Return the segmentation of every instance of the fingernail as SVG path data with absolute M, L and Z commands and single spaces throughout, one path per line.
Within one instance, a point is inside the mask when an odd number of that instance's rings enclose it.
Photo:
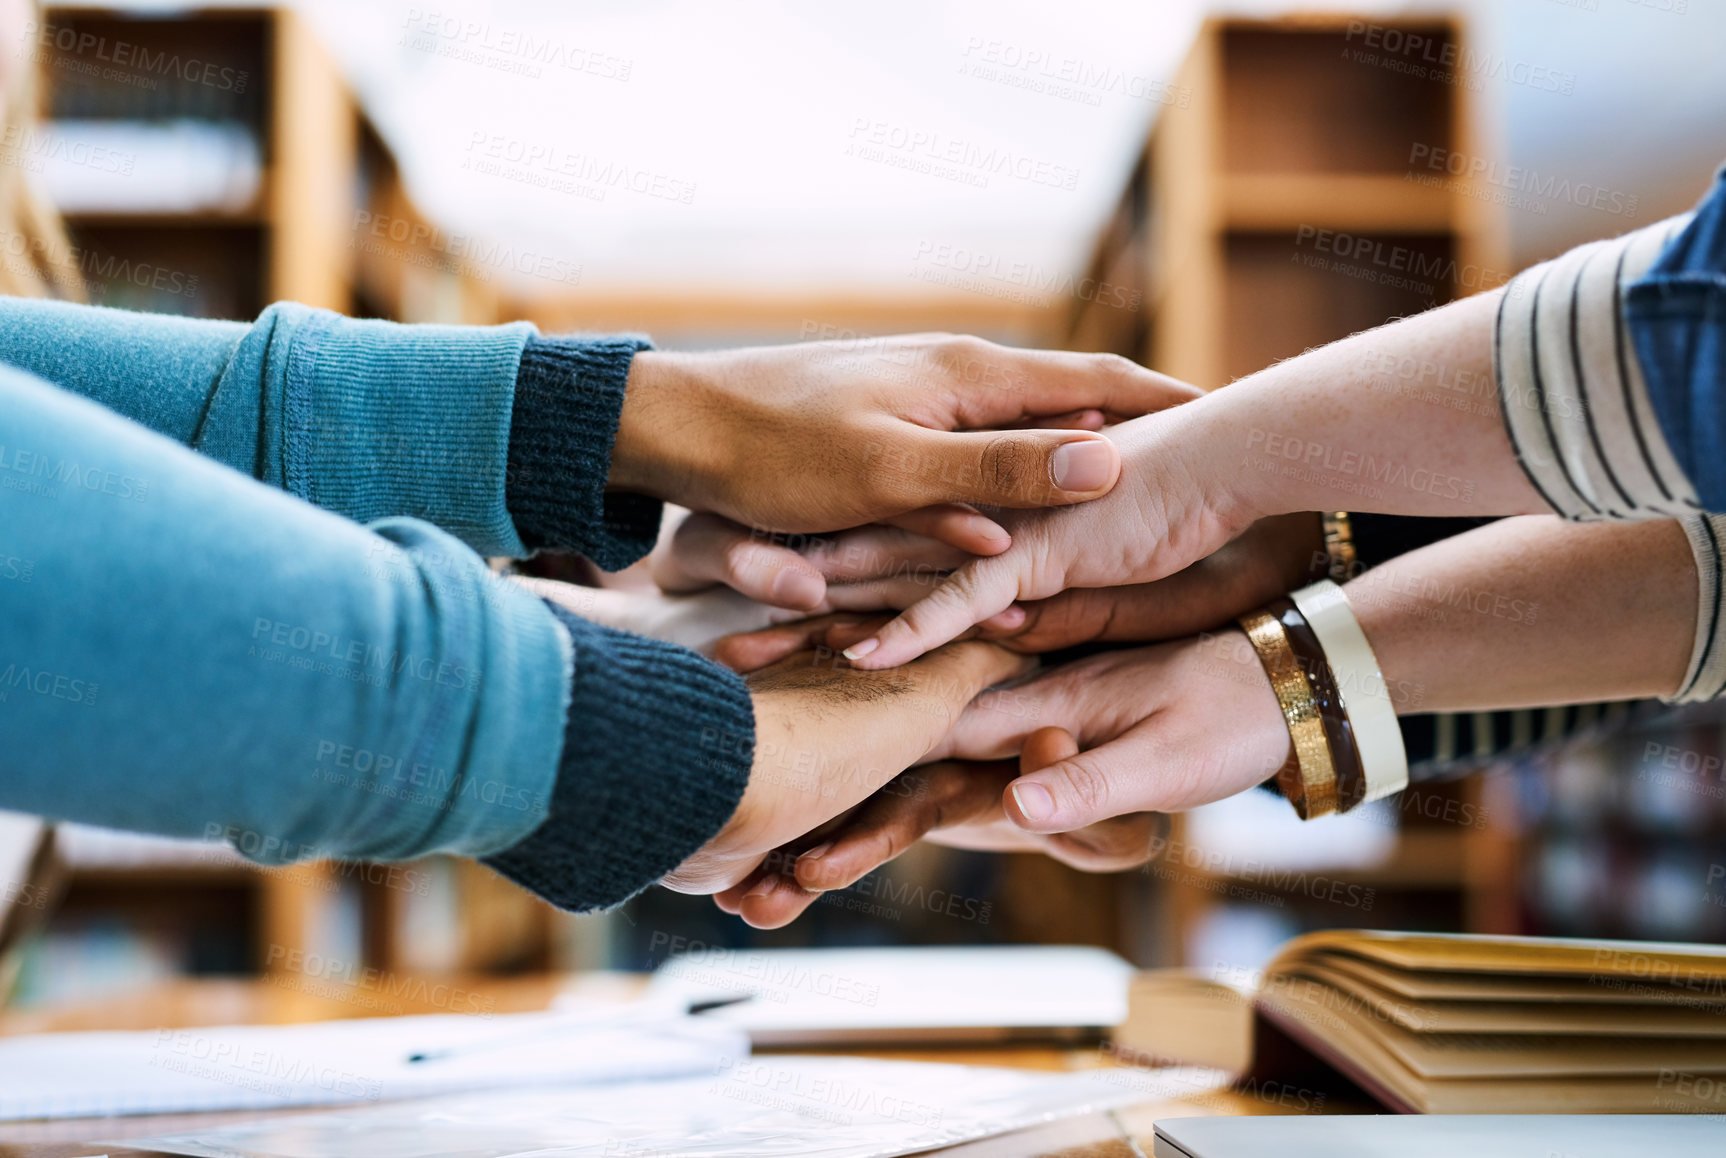
M 745 899 L 754 898 L 762 898 L 770 895 L 778 888 L 778 877 L 769 876 L 765 878 L 745 894 Z
M 984 516 L 976 515 L 968 517 L 967 526 L 973 534 L 982 539 L 993 541 L 1010 541 L 1010 535 L 1004 528 L 994 521 Z
M 879 648 L 879 638 L 871 637 L 843 650 L 842 654 L 846 659 L 854 661 L 864 658 Z
M 833 842 L 829 841 L 821 844 L 804 852 L 799 859 L 800 863 L 805 861 L 812 862 L 818 860 L 833 848 Z
M 1020 812 L 1028 821 L 1037 822 L 1052 816 L 1055 810 L 1055 803 L 1051 793 L 1043 786 L 1034 782 L 1013 784 L 1011 790 Z
M 1095 490 L 1107 485 L 1114 470 L 1114 454 L 1110 445 L 1103 440 L 1093 439 L 1067 443 L 1057 448 L 1051 458 L 1051 468 L 1054 484 L 1058 489 L 1080 492 Z
M 811 608 L 819 604 L 825 594 L 825 583 L 821 578 L 804 571 L 787 568 L 780 571 L 771 585 L 771 598 L 775 605 L 799 609 Z
M 1018 604 L 1014 604 L 1000 613 L 997 617 L 997 625 L 1003 629 L 1011 630 L 1023 626 L 1029 616 L 1026 610 Z

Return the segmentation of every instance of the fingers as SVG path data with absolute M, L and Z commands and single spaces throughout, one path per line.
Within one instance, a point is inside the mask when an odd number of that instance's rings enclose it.
M 723 902 L 720 907 L 739 916 L 753 928 L 774 929 L 789 924 L 820 898 L 821 892 L 803 889 L 794 878 L 774 872 L 737 891 L 734 909 L 728 909 Z
M 1171 825 L 1168 814 L 1157 812 L 1135 812 L 1106 820 L 1069 833 L 1056 834 L 1045 837 L 1044 850 L 1053 858 L 1085 872 L 1117 872 L 1137 867 L 1155 859 L 1167 845 Z
M 1104 588 L 1073 588 L 1046 599 L 1017 603 L 981 624 L 981 637 L 1024 652 L 1046 652 L 1093 641 L 1151 641 L 1206 628 L 1226 617 L 1229 604 L 1221 597 L 1196 600 L 1190 598 L 1193 585 L 1185 582 L 1188 571 L 1153 583 Z M 1222 614 L 1206 613 L 1205 603 L 1215 603 Z
M 1057 351 L 1002 350 L 994 346 L 986 351 L 1012 359 L 1028 373 L 1013 375 L 1015 389 L 1001 389 L 998 380 L 972 374 L 960 380 L 980 379 L 977 386 L 958 386 L 953 394 L 966 428 L 1001 427 L 1020 418 L 1043 414 L 1063 414 L 1082 409 L 1099 409 L 1115 420 L 1129 419 L 1191 401 L 1204 393 L 1192 385 L 1142 367 L 1116 355 Z M 961 342 L 953 347 L 953 355 L 973 359 L 985 352 L 984 343 L 973 349 Z
M 845 648 L 845 657 L 863 670 L 878 670 L 903 664 L 955 638 L 973 626 L 1008 609 L 1020 593 L 1018 570 L 1023 551 L 969 563 L 940 583 L 929 594 L 883 627 L 876 635 Z
M 1027 775 L 1077 755 L 1080 749 L 1078 743 L 1070 733 L 1058 726 L 1045 726 L 1030 734 L 1025 740 L 1020 753 L 1020 775 Z
M 974 764 L 942 762 L 906 772 L 864 803 L 832 840 L 803 853 L 794 866 L 798 885 L 809 892 L 846 888 L 881 865 L 895 859 L 928 833 L 997 812 L 1001 793 L 1015 772 L 1012 763 Z
M 1011 546 L 1010 534 L 998 523 L 963 503 L 941 503 L 884 519 L 890 526 L 949 545 L 969 554 L 994 555 Z M 948 565 L 957 566 L 961 559 Z
M 1108 424 L 1109 418 L 1099 409 L 1087 408 L 1060 415 L 1028 417 L 1015 422 L 1003 424 L 1003 428 L 1014 429 L 1081 430 L 1097 431 Z
M 748 632 L 725 636 L 715 643 L 712 655 L 716 661 L 740 673 L 749 673 L 776 663 L 797 652 L 815 647 L 832 646 L 825 642 L 831 631 L 843 628 L 867 632 L 884 621 L 879 617 L 861 618 L 855 615 L 833 614 Z
M 1121 475 L 1120 455 L 1108 437 L 1092 432 L 1031 430 L 946 433 L 907 427 L 905 459 L 920 468 L 877 479 L 893 502 L 908 506 L 954 500 L 1006 508 L 1039 508 L 1085 502 L 1107 494 Z
M 998 554 L 1010 544 L 1010 538 L 998 525 L 960 504 L 925 508 L 891 520 L 899 525 L 871 525 L 821 537 L 793 537 L 793 542 L 805 561 L 831 582 L 850 582 L 905 575 L 932 577 L 957 567 L 978 554 Z M 987 548 L 978 552 L 907 527 L 916 527 Z
M 690 515 L 675 529 L 669 553 L 655 553 L 654 579 L 664 591 L 677 592 L 696 590 L 714 583 L 724 584 L 753 599 L 776 607 L 809 611 L 819 606 L 826 592 L 826 582 L 819 569 L 801 557 L 799 553 L 722 516 L 704 512 Z

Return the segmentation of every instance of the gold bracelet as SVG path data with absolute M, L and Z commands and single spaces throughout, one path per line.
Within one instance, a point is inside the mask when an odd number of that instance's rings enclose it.
M 1328 578 L 1337 583 L 1343 583 L 1356 576 L 1357 555 L 1352 535 L 1352 526 L 1349 513 L 1345 511 L 1324 512 L 1322 516 L 1324 540 L 1329 562 Z
M 1319 706 L 1280 621 L 1268 612 L 1255 611 L 1238 619 L 1259 658 L 1281 708 L 1290 734 L 1293 752 L 1275 776 L 1280 787 L 1303 821 L 1336 812 L 1337 778 Z

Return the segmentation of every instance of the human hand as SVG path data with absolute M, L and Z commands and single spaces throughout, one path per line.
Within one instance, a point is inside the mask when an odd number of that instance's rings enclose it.
M 1047 599 L 1015 604 L 959 637 L 985 639 L 1020 653 L 1042 653 L 1090 642 L 1150 642 L 1181 637 L 1219 626 L 1310 580 L 1315 567 L 1326 564 L 1321 519 L 1311 512 L 1263 518 L 1221 549 L 1173 575 L 1150 583 L 1100 588 L 1073 588 Z M 804 647 L 818 646 L 840 651 L 874 635 L 888 618 L 854 613 L 908 607 L 940 581 L 939 576 L 923 576 L 914 584 L 835 589 L 846 597 L 823 609 L 849 612 L 800 621 L 783 618 L 724 637 L 714 644 L 713 657 L 738 671 L 754 670 Z
M 1118 478 L 1120 462 L 1112 444 L 1091 430 L 1105 421 L 1159 410 L 1198 398 L 1198 390 L 1114 356 L 1011 349 L 967 336 L 913 335 L 868 341 L 815 343 L 692 354 L 646 351 L 635 356 L 626 389 L 608 482 L 610 488 L 647 494 L 766 530 L 799 533 L 860 526 L 943 503 L 974 502 L 1014 509 L 1085 502 L 1107 493 Z M 1064 429 L 1007 429 L 1036 419 Z
M 977 555 L 995 554 L 1009 545 L 1008 534 L 993 521 L 972 509 L 954 504 L 917 511 L 894 520 L 895 525 L 873 525 L 826 535 L 775 535 L 756 531 L 720 515 L 668 507 L 658 542 L 648 558 L 648 573 L 660 589 L 673 595 L 704 591 L 721 584 L 763 604 L 811 613 L 841 608 L 875 609 L 907 606 L 922 596 L 941 575 Z
M 1002 793 L 1015 778 L 1078 753 L 1072 737 L 1058 728 L 1041 728 L 1027 737 L 1018 759 L 985 763 L 946 761 L 908 770 L 826 831 L 820 844 L 799 853 L 795 847 L 775 851 L 747 879 L 715 896 L 716 905 L 758 928 L 777 928 L 791 922 L 827 891 L 844 889 L 910 848 L 919 838 L 953 847 L 989 851 L 1040 852 L 1073 867 L 1092 872 L 1122 871 L 1152 860 L 1166 841 L 1167 817 L 1145 812 L 1111 818 L 1075 831 L 1043 835 L 1026 832 L 1006 819 Z
M 1013 781 L 1005 799 L 1008 819 L 1033 834 L 1069 831 L 1129 813 L 1181 811 L 1233 795 L 1273 777 L 1289 756 L 1290 738 L 1280 706 L 1253 648 L 1242 631 L 1233 630 L 1147 647 L 1106 652 L 1049 670 L 1018 686 L 984 694 L 966 710 L 944 747 L 954 759 L 998 759 L 1020 750 L 1031 732 L 1049 725 L 1069 731 L 1084 749 Z
M 1008 610 L 1015 601 L 1046 599 L 1072 587 L 1108 587 L 1160 580 L 1213 553 L 1245 531 L 1261 514 L 1241 498 L 1238 464 L 1220 456 L 1205 425 L 1219 397 L 1214 394 L 1191 404 L 1115 426 L 1109 433 L 1125 463 L 1120 483 L 1105 497 L 1083 505 L 1031 512 L 1005 512 L 1003 519 L 1014 540 L 1005 552 L 965 564 L 877 633 L 847 648 L 844 654 L 860 667 L 875 670 L 897 665 Z
M 678 892 L 719 893 L 745 879 L 770 852 L 811 835 L 912 766 L 938 755 L 952 724 L 981 690 L 1029 670 L 1032 661 L 989 644 L 969 641 L 938 649 L 914 663 L 889 672 L 859 672 L 830 652 L 802 652 L 751 675 L 748 680 L 755 716 L 754 753 L 750 781 L 733 816 L 713 839 L 662 882 Z M 737 744 L 739 737 L 718 737 L 715 742 Z

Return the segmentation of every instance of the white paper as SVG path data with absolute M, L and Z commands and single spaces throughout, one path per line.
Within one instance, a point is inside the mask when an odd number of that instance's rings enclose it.
M 569 1090 L 499 1093 L 277 1119 L 124 1142 L 130 1148 L 213 1158 L 544 1158 L 587 1156 L 611 1158 L 730 1158 L 807 1155 L 823 1158 L 883 1158 L 938 1148 L 1140 1101 L 1149 1096 L 1141 1084 L 1111 1082 L 1107 1073 L 1052 1074 L 1029 1071 L 840 1058 L 782 1055 L 751 1058 L 702 1077 Z M 1196 1086 L 1190 1081 L 1176 1084 L 1180 1092 L 1191 1093 Z
M 702 1016 L 748 1029 L 756 1044 L 811 1044 L 829 1035 L 842 1041 L 857 1030 L 883 1036 L 894 1030 L 1115 1027 L 1125 1021 L 1132 966 L 1103 949 L 1080 946 L 1000 946 L 978 947 L 750 950 L 698 947 L 667 960 L 655 974 L 649 991 L 657 999 L 690 1002 L 748 993 L 750 1000 Z
M 749 1052 L 747 1038 L 735 1028 L 691 1018 L 597 1018 L 559 1014 L 533 1013 L 489 1016 L 462 1014 L 354 1019 L 301 1025 L 209 1027 L 152 1031 L 48 1034 L 0 1039 L 0 1119 L 263 1108 L 366 1102 L 506 1087 L 610 1081 L 707 1073 Z M 448 1056 L 410 1063 L 411 1053 L 449 1049 Z

